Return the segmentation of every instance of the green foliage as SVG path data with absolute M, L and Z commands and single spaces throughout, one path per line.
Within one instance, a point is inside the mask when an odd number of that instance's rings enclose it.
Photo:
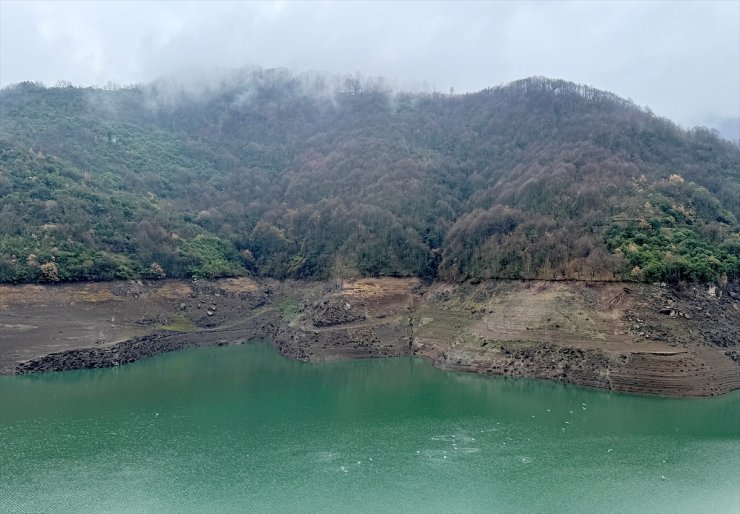
M 562 81 L 532 78 L 466 96 L 390 94 L 379 85 L 353 77 L 348 90 L 330 91 L 331 77 L 295 76 L 283 70 L 239 71 L 197 97 L 170 81 L 113 90 L 20 84 L 0 90 L 0 282 L 103 280 L 134 277 L 218 277 L 251 273 L 280 278 L 327 278 L 333 276 L 418 276 L 460 280 L 498 277 L 669 280 L 708 280 L 737 275 L 740 205 L 740 149 L 703 130 L 686 131 L 610 93 Z M 627 220 L 646 220 L 627 228 Z
M 301 308 L 299 303 L 294 299 L 287 298 L 289 299 L 282 300 L 279 304 L 280 314 L 287 319 L 294 319 L 298 317 L 301 312 Z
M 58 280 L 66 281 L 115 280 L 132 278 L 139 275 L 139 270 L 134 262 L 125 255 L 93 250 L 81 244 L 68 241 L 60 241 L 53 238 L 39 238 L 32 234 L 30 238 L 4 235 L 0 240 L 0 282 L 36 282 L 49 280 L 43 274 L 42 265 L 53 262 L 56 266 Z
M 158 328 L 162 330 L 177 332 L 187 333 L 196 331 L 198 328 L 193 323 L 190 319 L 183 315 L 176 315 L 170 320 L 168 324 L 164 325 L 160 325 Z
M 210 279 L 227 276 L 235 276 L 243 273 L 243 269 L 237 264 L 238 258 L 236 250 L 230 242 L 224 241 L 215 236 L 207 236 L 199 235 L 182 246 L 182 251 L 192 264 L 189 269 L 189 274 L 196 278 L 206 278 Z
M 633 223 L 626 227 L 612 226 L 606 235 L 610 247 L 623 253 L 634 278 L 653 282 L 658 281 L 676 282 L 681 281 L 696 281 L 705 282 L 716 281 L 723 277 L 740 278 L 740 255 L 727 250 L 733 250 L 731 245 L 717 246 L 703 239 L 693 230 L 686 228 L 660 227 L 656 228 L 650 225 L 639 227 Z

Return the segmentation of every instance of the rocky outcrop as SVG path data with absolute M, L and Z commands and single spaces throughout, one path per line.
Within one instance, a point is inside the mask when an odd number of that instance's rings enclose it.
M 215 330 L 191 333 L 160 332 L 120 342 L 112 345 L 95 347 L 87 347 L 51 353 L 38 358 L 19 363 L 14 370 L 16 374 L 22 374 L 113 367 L 130 363 L 162 353 L 200 346 L 239 344 L 256 340 L 271 340 L 277 331 L 277 313 L 269 310 L 229 327 Z
M 600 351 L 565 347 L 553 344 L 535 343 L 515 343 L 489 349 L 483 348 L 478 353 L 467 350 L 453 350 L 445 353 L 435 361 L 435 365 L 444 369 L 517 377 L 534 377 L 592 387 L 611 389 L 610 372 L 610 358 Z
M 307 316 L 315 327 L 325 327 L 339 325 L 363 320 L 367 317 L 363 308 L 351 300 L 340 296 L 331 295 L 321 300 L 315 302 L 307 309 Z
M 740 366 L 722 353 L 700 348 L 696 348 L 674 353 L 631 353 L 610 369 L 611 389 L 622 391 L 667 396 L 712 396 L 725 393 L 740 388 Z
M 113 367 L 134 362 L 161 353 L 184 349 L 202 344 L 162 334 L 154 334 L 119 343 L 109 347 L 97 348 L 84 348 L 54 353 L 32 360 L 21 363 L 16 368 L 16 373 L 19 374 Z
M 272 344 L 286 357 L 315 362 L 355 358 L 391 357 L 411 354 L 410 343 L 410 336 L 407 329 L 397 323 L 392 322 L 381 324 L 354 326 L 331 330 L 323 330 L 303 328 L 283 327 L 279 330 L 272 340 Z
M 507 345 L 487 351 L 473 352 L 468 349 L 448 351 L 435 361 L 435 365 L 444 369 L 517 377 L 541 378 L 561 382 L 625 392 L 665 396 L 713 396 L 740 388 L 740 367 L 730 359 L 723 359 L 720 354 L 682 350 L 671 352 L 628 352 L 612 355 L 600 350 L 587 350 L 540 343 L 520 343 L 513 345 Z

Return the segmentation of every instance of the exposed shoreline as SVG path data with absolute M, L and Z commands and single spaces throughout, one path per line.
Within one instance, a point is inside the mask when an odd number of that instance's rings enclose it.
M 72 284 L 52 286 L 0 286 L 0 373 L 15 374 L 109 367 L 188 347 L 267 340 L 286 357 L 309 361 L 417 355 L 431 359 L 438 368 L 497 375 L 539 378 L 610 390 L 667 396 L 712 396 L 740 388 L 740 365 L 737 354 L 740 305 L 733 285 L 726 289 L 688 288 L 682 291 L 656 285 L 605 283 L 488 281 L 480 284 L 422 283 L 415 279 L 371 279 L 348 283 L 228 279 L 211 282 L 167 281 Z

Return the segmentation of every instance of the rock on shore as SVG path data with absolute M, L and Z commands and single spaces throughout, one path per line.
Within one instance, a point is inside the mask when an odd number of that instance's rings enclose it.
M 0 370 L 5 373 L 28 373 L 118 366 L 160 353 L 202 345 L 226 344 L 268 340 L 286 357 L 315 362 L 342 359 L 417 355 L 429 358 L 440 368 L 496 375 L 541 378 L 605 389 L 672 396 L 710 396 L 740 388 L 740 365 L 737 354 L 740 313 L 737 284 L 711 290 L 704 287 L 670 288 L 666 286 L 617 283 L 490 281 L 477 284 L 423 283 L 416 279 L 367 279 L 349 283 L 255 280 L 243 278 L 210 282 L 166 281 L 45 286 L 0 286 Z

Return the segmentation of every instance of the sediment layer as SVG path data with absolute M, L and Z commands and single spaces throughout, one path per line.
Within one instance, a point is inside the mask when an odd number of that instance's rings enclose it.
M 416 279 L 369 279 L 352 282 L 283 282 L 240 278 L 210 282 L 166 281 L 44 286 L 0 286 L 0 373 L 29 373 L 118 366 L 160 353 L 196 346 L 241 343 L 257 340 L 268 340 L 286 357 L 315 362 L 343 359 L 418 355 L 431 359 L 438 368 L 487 374 L 539 378 L 619 391 L 670 396 L 711 396 L 740 388 L 740 365 L 737 352 L 740 329 L 740 302 L 736 283 L 723 288 L 700 286 L 677 289 L 668 286 L 618 283 L 488 281 L 478 284 L 423 283 Z

